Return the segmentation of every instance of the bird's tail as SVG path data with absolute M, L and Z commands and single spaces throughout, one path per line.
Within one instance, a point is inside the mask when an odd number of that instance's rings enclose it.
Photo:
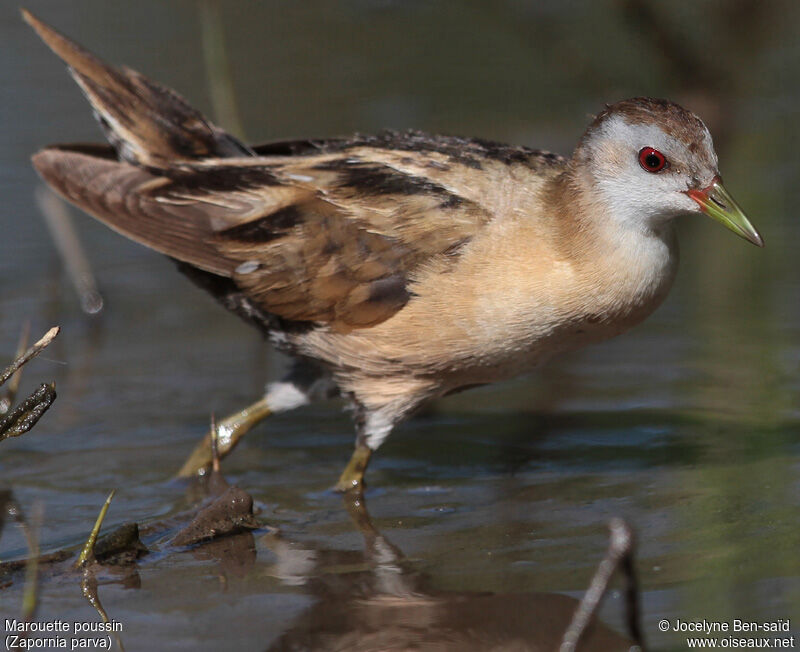
M 230 277 L 237 263 L 219 253 L 213 242 L 213 222 L 227 207 L 184 196 L 194 190 L 182 181 L 185 168 L 209 158 L 253 156 L 251 150 L 227 133 L 207 120 L 176 93 L 129 69 L 112 67 L 23 10 L 23 16 L 50 48 L 66 62 L 72 75 L 86 95 L 112 147 L 100 145 L 50 145 L 32 157 L 35 168 L 47 183 L 69 201 L 120 233 L 153 249 L 205 271 Z
M 22 10 L 23 17 L 44 41 L 68 66 L 70 72 L 90 102 L 108 140 L 116 150 L 121 160 L 151 169 L 161 169 L 186 161 L 207 158 L 252 156 L 253 151 L 232 136 L 209 121 L 175 92 L 148 79 L 137 72 L 126 67 L 116 68 L 106 63 L 41 21 L 26 10 Z

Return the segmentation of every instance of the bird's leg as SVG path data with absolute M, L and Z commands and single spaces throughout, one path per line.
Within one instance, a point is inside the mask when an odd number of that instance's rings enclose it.
M 336 492 L 363 493 L 364 485 L 364 475 L 372 453 L 372 449 L 364 443 L 358 441 L 354 451 L 347 465 L 341 475 L 335 487 Z
M 335 491 L 352 493 L 358 495 L 363 494 L 365 484 L 364 475 L 372 454 L 388 436 L 396 422 L 415 405 L 404 394 L 400 401 L 386 402 L 376 407 L 365 406 L 355 395 L 351 395 L 352 404 L 355 418 L 357 435 L 355 449 L 348 463 L 334 488 Z
M 220 459 L 230 453 L 241 438 L 250 430 L 269 415 L 291 410 L 321 398 L 327 398 L 334 395 L 335 387 L 326 373 L 313 363 L 305 359 L 297 359 L 289 372 L 282 380 L 268 384 L 265 396 L 260 400 L 218 422 L 217 429 L 217 447 Z M 212 460 L 211 445 L 211 436 L 209 432 L 195 449 L 178 473 L 178 477 L 188 477 L 203 472 L 209 468 Z
M 241 438 L 250 430 L 273 412 L 269 405 L 266 396 L 260 400 L 218 422 L 217 427 L 217 445 L 220 459 L 230 453 Z M 207 471 L 212 462 L 211 441 L 210 431 L 197 446 L 178 473 L 178 477 L 189 477 Z

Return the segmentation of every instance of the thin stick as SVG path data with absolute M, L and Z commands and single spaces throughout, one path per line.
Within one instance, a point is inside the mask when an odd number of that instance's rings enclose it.
M 30 526 L 23 528 L 29 550 L 29 556 L 26 563 L 25 582 L 23 595 L 22 616 L 23 621 L 29 622 L 33 621 L 38 604 L 38 572 L 40 551 L 38 538 L 43 518 L 43 508 L 42 503 L 38 502 L 34 506 Z
M 53 341 L 60 331 L 60 327 L 56 326 L 51 329 L 31 347 L 20 356 L 0 374 L 0 387 L 19 369 L 36 356 Z
M 201 31 L 202 48 L 209 79 L 209 89 L 216 119 L 230 132 L 238 138 L 243 138 L 244 131 L 236 101 L 236 97 L 231 76 L 224 35 L 222 18 L 219 5 L 216 0 L 201 0 L 199 7 Z
M 72 219 L 63 201 L 45 186 L 39 185 L 35 192 L 35 198 L 44 218 L 68 276 L 79 299 L 82 311 L 87 314 L 98 314 L 103 309 L 103 298 L 99 291 L 89 262 L 73 224 Z
M 212 412 L 211 419 L 211 428 L 210 432 L 211 436 L 212 470 L 215 474 L 220 472 L 220 463 L 218 443 L 218 431 L 214 414 Z
M 559 652 L 575 652 L 579 642 L 597 611 L 606 593 L 611 578 L 624 559 L 629 560 L 622 566 L 632 570 L 633 534 L 629 526 L 620 518 L 614 518 L 609 522 L 610 536 L 609 549 L 601 562 L 583 598 L 576 609 L 570 624 L 565 632 Z M 640 627 L 638 625 L 638 606 L 634 613 L 628 613 L 628 623 L 635 622 L 637 623 L 631 630 L 635 642 L 644 650 Z M 636 587 L 629 582 L 628 588 Z M 628 606 L 631 607 L 630 596 Z M 635 595 L 632 602 L 636 602 Z
M 641 621 L 641 613 L 639 601 L 639 594 L 638 583 L 633 556 L 633 552 L 632 547 L 623 557 L 621 561 L 621 566 L 623 574 L 626 579 L 625 601 L 628 631 L 632 639 L 639 645 L 640 649 L 645 650 L 645 645 Z
M 20 369 L 12 375 L 6 389 L 5 396 L 0 399 L 0 415 L 7 414 L 11 408 L 17 395 L 22 375 L 22 370 Z M 22 356 L 27 348 L 30 335 L 30 321 L 26 321 L 21 331 L 15 358 Z
M 94 547 L 101 528 L 102 524 L 116 491 L 114 488 L 109 494 L 97 518 L 94 526 L 77 560 L 74 565 L 76 569 L 83 567 L 89 562 L 94 560 Z

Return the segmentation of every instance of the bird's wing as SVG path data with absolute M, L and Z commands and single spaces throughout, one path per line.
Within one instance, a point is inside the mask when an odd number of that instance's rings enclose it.
M 436 257 L 452 260 L 493 216 L 480 205 L 432 181 L 373 162 L 362 162 L 342 154 L 291 158 L 279 165 L 261 158 L 219 159 L 175 166 L 162 175 L 100 154 L 102 149 L 64 146 L 48 148 L 34 156 L 34 165 L 45 180 L 69 200 L 114 229 L 158 251 L 212 273 L 232 278 L 238 287 L 261 308 L 288 320 L 326 322 L 343 329 L 371 326 L 390 317 L 410 299 L 414 271 Z
M 411 132 L 318 141 L 297 141 L 250 149 L 206 119 L 177 94 L 131 70 L 112 67 L 24 11 L 25 18 L 67 65 L 89 100 L 113 149 L 94 146 L 54 146 L 35 154 L 33 163 L 43 178 L 70 201 L 129 238 L 200 269 L 230 279 L 257 307 L 288 320 L 327 323 L 339 329 L 367 327 L 381 322 L 400 310 L 412 296 L 414 275 L 427 264 L 453 262 L 499 210 L 490 198 L 508 182 L 522 183 L 557 169 L 558 156 L 482 141 Z

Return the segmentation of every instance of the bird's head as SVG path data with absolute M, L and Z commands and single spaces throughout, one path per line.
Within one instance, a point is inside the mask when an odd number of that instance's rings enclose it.
M 573 168 L 607 208 L 612 217 L 628 226 L 658 229 L 679 215 L 703 212 L 753 244 L 763 246 L 762 238 L 736 203 L 723 187 L 711 136 L 703 122 L 691 112 L 669 101 L 649 98 L 633 98 L 609 106 L 591 123 L 577 147 L 572 160 Z

